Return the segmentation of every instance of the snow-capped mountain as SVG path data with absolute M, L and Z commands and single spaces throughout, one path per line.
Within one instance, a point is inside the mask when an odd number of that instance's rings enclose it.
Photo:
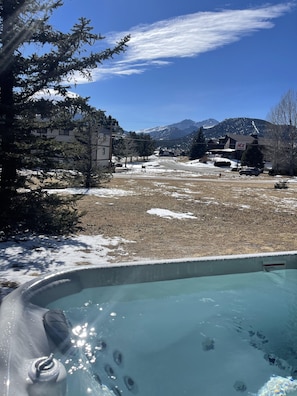
M 154 140 L 167 140 L 178 139 L 183 137 L 197 130 L 201 127 L 206 129 L 211 128 L 220 123 L 214 119 L 209 119 L 197 122 L 187 119 L 183 120 L 183 121 L 166 126 L 159 126 L 147 129 L 137 131 L 137 133 L 146 133 L 150 135 Z

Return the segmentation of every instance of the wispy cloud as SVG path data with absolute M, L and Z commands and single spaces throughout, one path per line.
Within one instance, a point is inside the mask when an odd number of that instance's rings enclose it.
M 108 37 L 110 46 L 127 34 L 131 35 L 127 50 L 123 55 L 120 61 L 113 60 L 109 67 L 100 67 L 93 72 L 93 81 L 105 78 L 111 75 L 124 75 L 139 74 L 151 67 L 165 65 L 174 61 L 174 58 L 193 57 L 198 55 L 238 41 L 243 37 L 264 29 L 274 28 L 273 20 L 289 12 L 295 7 L 295 3 L 289 2 L 275 5 L 267 5 L 262 7 L 239 10 L 224 10 L 216 12 L 199 12 L 157 22 L 152 24 L 133 27 L 130 31 L 113 34 Z

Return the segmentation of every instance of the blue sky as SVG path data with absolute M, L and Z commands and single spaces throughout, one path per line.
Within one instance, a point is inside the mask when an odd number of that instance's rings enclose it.
M 104 44 L 109 47 L 126 34 L 132 35 L 126 52 L 105 63 L 93 72 L 93 82 L 82 81 L 78 76 L 73 91 L 80 95 L 90 97 L 90 104 L 114 117 L 126 131 L 136 131 L 147 128 L 175 123 L 187 119 L 198 121 L 213 117 L 219 121 L 233 117 L 246 117 L 266 119 L 269 112 L 289 89 L 297 89 L 296 71 L 297 55 L 297 1 L 290 2 L 257 0 L 233 0 L 227 1 L 209 0 L 64 0 L 64 6 L 55 12 L 53 25 L 66 32 L 82 16 L 90 19 L 95 32 L 105 36 Z

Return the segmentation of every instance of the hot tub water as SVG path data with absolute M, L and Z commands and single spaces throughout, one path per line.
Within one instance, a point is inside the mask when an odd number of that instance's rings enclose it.
M 83 396 L 93 394 L 106 396 L 112 394 L 104 385 L 111 389 L 115 395 L 169 396 L 192 395 L 221 396 L 257 394 L 260 388 L 273 376 L 297 376 L 297 270 L 271 271 L 184 279 L 83 289 L 80 293 L 64 297 L 50 304 L 46 308 L 63 310 L 72 326 L 72 338 L 73 346 L 67 355 L 58 357 L 66 368 L 69 377 L 67 395 Z

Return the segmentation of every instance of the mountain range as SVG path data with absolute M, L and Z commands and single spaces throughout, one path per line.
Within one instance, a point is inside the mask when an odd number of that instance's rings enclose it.
M 213 127 L 219 123 L 216 119 L 209 119 L 202 121 L 197 122 L 189 119 L 182 120 L 184 121 L 166 126 L 160 126 L 142 130 L 137 132 L 147 133 L 155 140 L 167 140 L 178 139 L 183 137 L 197 130 L 201 127 L 205 128 L 209 128 Z
M 145 129 L 137 132 L 147 133 L 156 141 L 158 146 L 163 147 L 181 147 L 184 149 L 188 148 L 191 143 L 194 136 L 202 126 L 204 129 L 204 135 L 206 139 L 217 139 L 228 134 L 247 135 L 256 134 L 259 136 L 265 136 L 266 131 L 270 129 L 271 124 L 265 120 L 241 117 L 243 118 L 230 118 L 220 122 L 214 119 L 207 119 L 199 122 L 187 119 L 171 125 Z

